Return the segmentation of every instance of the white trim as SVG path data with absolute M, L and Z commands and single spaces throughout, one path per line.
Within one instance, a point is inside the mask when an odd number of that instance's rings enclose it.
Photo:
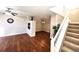
M 14 33 L 5 35 L 1 35 L 0 37 L 11 36 L 16 35 L 25 34 L 25 32 L 21 33 Z M 27 34 L 27 33 L 26 32 L 26 34 Z
M 52 36 L 51 38 L 51 49 L 50 47 L 52 53 L 53 51 L 54 53 L 54 41 Z
M 69 19 L 68 17 L 65 17 L 61 25 L 60 26 L 60 27 L 55 37 L 54 36 L 55 47 L 54 52 L 59 52 L 61 45 L 62 42 L 67 28 L 68 27 Z

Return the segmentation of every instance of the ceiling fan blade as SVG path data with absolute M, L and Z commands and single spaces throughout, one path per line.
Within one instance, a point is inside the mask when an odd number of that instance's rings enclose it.
M 7 10 L 14 10 L 11 8 L 7 8 Z
M 12 13 L 14 12 L 10 13 L 14 16 L 18 15 L 16 14 L 18 13 Z
M 6 8 L 6 10 L 5 11 L 10 13 L 13 9 L 11 8 Z
M 8 10 L 5 10 L 5 11 L 10 13 L 12 11 Z

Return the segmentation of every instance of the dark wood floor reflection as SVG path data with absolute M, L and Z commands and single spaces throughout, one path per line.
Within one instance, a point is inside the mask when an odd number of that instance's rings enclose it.
M 37 32 L 35 37 L 30 37 L 26 34 L 16 35 L 12 36 L 0 37 L 0 52 L 49 52 L 50 50 L 50 44 L 49 33 L 45 32 Z

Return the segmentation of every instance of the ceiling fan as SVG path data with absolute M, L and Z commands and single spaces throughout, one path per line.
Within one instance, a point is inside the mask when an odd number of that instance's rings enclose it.
M 15 10 L 11 8 L 7 8 L 2 12 L 0 12 L 2 14 L 7 14 L 7 13 L 12 15 L 15 16 L 18 14 L 14 11 Z

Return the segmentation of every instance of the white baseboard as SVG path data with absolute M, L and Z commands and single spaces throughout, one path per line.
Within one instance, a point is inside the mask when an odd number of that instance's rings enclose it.
M 11 33 L 13 34 L 8 34 L 0 35 L 0 37 L 10 36 L 22 34 L 26 34 L 24 33 Z

